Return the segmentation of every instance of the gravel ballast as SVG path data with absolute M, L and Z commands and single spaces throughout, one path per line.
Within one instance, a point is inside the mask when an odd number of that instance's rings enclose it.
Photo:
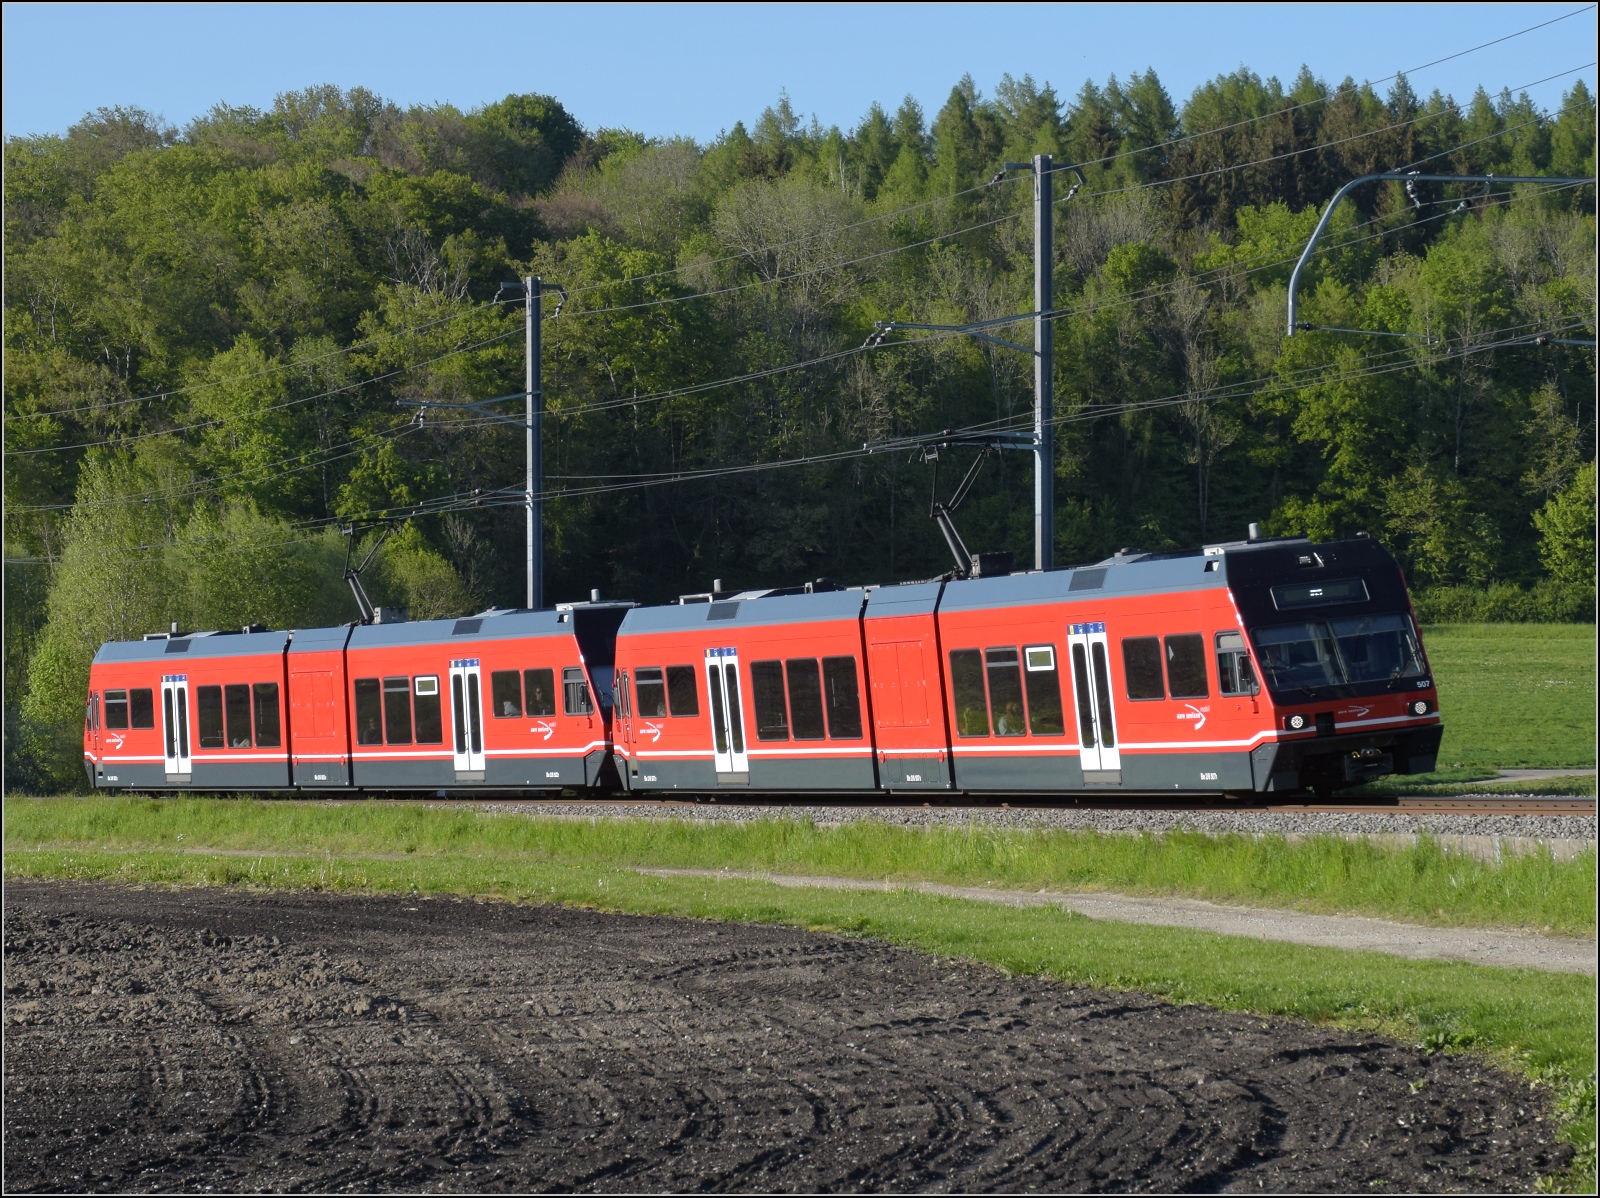
M 1187 831 L 1215 834 L 1298 836 L 1323 835 L 1383 837 L 1427 835 L 1452 838 L 1486 838 L 1549 842 L 1595 842 L 1595 815 L 1546 815 L 1374 812 L 1326 812 L 1065 808 L 927 806 L 770 805 L 597 802 L 572 802 L 483 804 L 480 809 L 501 814 L 586 819 L 678 819 L 740 822 L 764 819 L 805 819 L 824 826 L 871 820 L 903 827 L 972 826 L 1025 830 L 1074 830 L 1130 834 Z

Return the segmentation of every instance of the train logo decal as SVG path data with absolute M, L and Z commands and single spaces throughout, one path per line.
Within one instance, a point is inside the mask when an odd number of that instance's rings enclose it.
M 117 749 L 121 749 L 124 744 L 124 737 L 119 733 L 108 733 L 107 738 L 112 748 Z
M 539 720 L 530 726 L 529 733 L 538 734 L 543 733 L 543 741 L 549 741 L 554 733 L 555 729 L 552 725 L 543 720 Z
M 1182 720 L 1195 721 L 1194 730 L 1198 731 L 1204 728 L 1207 719 L 1206 712 L 1209 708 L 1209 704 L 1205 710 L 1186 703 L 1187 711 L 1177 713 L 1175 718 Z
M 1363 718 L 1370 712 L 1371 708 L 1365 706 L 1356 705 L 1339 710 L 1338 715 L 1351 715 L 1358 719 Z
M 640 735 L 649 735 L 652 739 L 652 743 L 658 742 L 663 730 L 660 726 L 646 721 L 639 729 Z

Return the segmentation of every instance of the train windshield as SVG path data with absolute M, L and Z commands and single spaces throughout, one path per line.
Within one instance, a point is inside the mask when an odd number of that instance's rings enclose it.
M 1429 671 L 1410 617 L 1402 613 L 1338 619 L 1312 620 L 1257 629 L 1252 632 L 1265 678 L 1274 691 L 1313 690 L 1324 687 L 1380 683 L 1397 684 L 1401 681 L 1425 676 Z

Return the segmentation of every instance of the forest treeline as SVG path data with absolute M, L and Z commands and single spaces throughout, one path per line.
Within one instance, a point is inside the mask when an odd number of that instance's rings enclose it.
M 1287 276 L 1325 202 L 1349 178 L 1378 170 L 1592 176 L 1595 100 L 1579 81 L 1554 115 L 1511 93 L 1420 97 L 1402 76 L 1385 91 L 1301 75 L 1287 87 L 1241 68 L 1175 104 L 1151 70 L 1063 96 L 1009 76 L 987 97 L 963 79 L 931 120 L 912 98 L 844 130 L 804 122 L 786 99 L 707 144 L 586 128 L 553 97 L 517 94 L 469 113 L 445 105 L 402 109 L 362 89 L 285 92 L 269 111 L 221 106 L 179 131 L 136 109 L 99 110 L 61 136 L 14 137 L 5 143 L 6 762 L 9 787 L 74 785 L 87 661 L 100 641 L 162 629 L 346 622 L 357 612 L 342 579 L 347 524 L 363 550 L 378 519 L 412 512 L 366 574 L 373 598 L 431 617 L 522 600 L 522 510 L 499 492 L 522 487 L 522 432 L 459 406 L 521 391 L 523 309 L 500 285 L 532 273 L 566 290 L 544 321 L 549 602 L 602 593 L 652 602 L 709 586 L 906 580 L 949 568 L 928 510 L 931 468 L 914 453 L 862 453 L 864 442 L 946 429 L 1025 427 L 1032 417 L 1031 359 L 973 338 L 905 332 L 866 348 L 876 320 L 957 325 L 1031 310 L 1031 181 L 997 168 L 1045 152 L 1083 174 L 1061 173 L 1055 210 L 1058 562 L 1241 537 L 1247 523 L 1324 538 L 1368 530 L 1396 550 L 1424 601 L 1454 616 L 1593 619 L 1595 354 L 1595 305 L 1595 189 L 1393 183 L 1360 188 L 1337 213 L 1302 287 L 1302 314 L 1311 324 L 1406 335 L 1283 334 Z M 1031 457 L 993 458 L 957 518 L 969 545 L 1031 560 Z M 942 463 L 947 490 L 971 458 L 955 450 Z

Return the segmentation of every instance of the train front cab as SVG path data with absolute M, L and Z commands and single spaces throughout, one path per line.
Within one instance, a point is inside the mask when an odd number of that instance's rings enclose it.
M 1390 775 L 1433 771 L 1442 734 L 1437 691 L 1400 567 L 1378 542 L 1361 538 L 1317 545 L 1304 540 L 1271 541 L 1218 548 L 1234 601 L 1248 632 L 1257 675 L 1265 686 L 1261 706 L 1270 712 L 1273 732 L 1251 751 L 1254 789 L 1271 792 L 1311 789 L 1323 794 Z
M 469 618 L 367 625 L 353 628 L 345 654 L 345 697 L 351 721 L 352 786 L 365 790 L 518 791 L 593 787 L 609 781 L 612 655 L 614 632 L 631 603 L 593 603 L 560 607 L 554 611 L 495 610 Z
M 626 787 L 633 791 L 743 792 L 872 791 L 877 785 L 862 689 L 864 678 L 860 616 L 865 592 L 839 589 L 800 593 L 751 592 L 632 610 L 623 621 L 617 640 L 618 707 L 615 748 Z
M 176 636 L 157 634 L 138 641 L 105 643 L 92 661 L 85 725 L 84 762 L 93 787 L 114 790 L 282 790 L 289 784 L 284 653 L 289 634 L 279 632 L 207 632 Z

